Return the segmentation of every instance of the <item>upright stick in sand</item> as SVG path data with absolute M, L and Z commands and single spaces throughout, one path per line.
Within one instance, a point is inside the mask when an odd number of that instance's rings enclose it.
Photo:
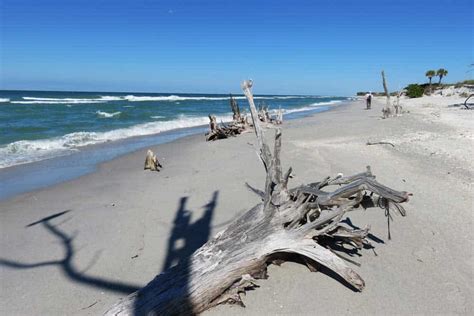
M 384 91 L 386 96 L 386 105 L 382 111 L 383 113 L 383 118 L 387 118 L 393 116 L 395 112 L 395 111 L 390 101 L 390 95 L 387 86 L 384 72 L 382 69 L 381 75 L 382 73 L 382 78 Z
M 108 311 L 107 315 L 186 315 L 200 313 L 216 305 L 224 303 L 237 303 L 243 305 L 239 295 L 249 289 L 257 287 L 256 279 L 265 278 L 267 265 L 272 263 L 276 255 L 281 260 L 283 254 L 298 254 L 313 272 L 317 263 L 325 266 L 337 274 L 357 290 L 362 290 L 365 284 L 363 280 L 335 251 L 344 247 L 351 247 L 357 250 L 368 244 L 367 237 L 370 228 L 358 229 L 343 225 L 341 221 L 347 212 L 362 209 L 361 205 L 368 202 L 385 206 L 387 209 L 394 208 L 404 215 L 406 211 L 398 204 L 408 200 L 409 193 L 396 191 L 377 182 L 370 170 L 348 177 L 327 177 L 321 181 L 288 189 L 291 168 L 283 174 L 280 158 L 281 142 L 281 131 L 276 129 L 273 154 L 268 145 L 259 121 L 251 90 L 252 81 L 244 81 L 241 87 L 248 99 L 258 144 L 258 152 L 266 171 L 266 182 L 264 191 L 249 187 L 263 200 L 230 224 L 195 252 L 186 262 L 173 267 L 158 276 L 142 289 L 130 295 L 119 302 Z M 334 191 L 322 191 L 333 184 L 338 186 Z M 375 194 L 363 195 L 364 190 Z

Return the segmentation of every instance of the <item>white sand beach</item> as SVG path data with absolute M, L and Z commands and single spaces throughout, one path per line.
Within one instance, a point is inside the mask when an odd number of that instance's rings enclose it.
M 370 165 L 378 181 L 395 189 L 410 191 L 413 195 L 406 205 L 407 217 L 395 216 L 391 226 L 391 241 L 387 237 L 387 220 L 382 209 L 372 208 L 357 214 L 348 214 L 353 225 L 362 227 L 368 224 L 379 242 L 373 242 L 376 251 L 362 250 L 362 256 L 351 257 L 362 266 L 351 266 L 365 279 L 366 287 L 362 292 L 356 292 L 332 277 L 320 272 L 312 273 L 303 265 L 290 262 L 268 268 L 269 279 L 259 281 L 260 288 L 247 293 L 243 300 L 247 308 L 222 305 L 207 311 L 204 315 L 330 315 L 353 314 L 433 315 L 473 315 L 473 235 L 474 112 L 450 105 L 462 103 L 463 98 L 434 96 L 417 99 L 401 99 L 405 115 L 384 120 L 380 118 L 385 98 L 376 98 L 371 110 L 367 111 L 362 101 L 355 101 L 307 118 L 283 122 L 282 162 L 285 168 L 291 165 L 295 171 L 290 186 L 317 181 L 340 172 L 346 175 L 358 173 Z M 120 298 L 143 286 L 166 267 L 184 258 L 238 216 L 259 202 L 259 198 L 245 187 L 245 183 L 261 188 L 265 180 L 264 170 L 255 152 L 255 134 L 247 133 L 234 138 L 206 143 L 203 135 L 192 136 L 151 148 L 160 159 L 165 168 L 158 173 L 143 170 L 144 149 L 101 165 L 98 171 L 74 180 L 0 201 L 0 300 L 0 315 L 96 315 L 104 312 Z M 182 245 L 180 252 L 169 252 L 169 240 Z M 392 143 L 367 146 L 367 141 Z

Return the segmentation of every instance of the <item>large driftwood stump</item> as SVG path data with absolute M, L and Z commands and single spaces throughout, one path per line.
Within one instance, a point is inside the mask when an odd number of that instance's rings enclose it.
M 266 171 L 266 183 L 263 191 L 249 187 L 262 198 L 262 202 L 252 208 L 197 250 L 185 264 L 179 264 L 160 274 L 141 290 L 131 294 L 119 302 L 108 311 L 106 315 L 187 315 L 200 313 L 218 304 L 225 303 L 241 303 L 239 294 L 256 286 L 256 279 L 265 277 L 266 268 L 273 255 L 289 253 L 302 256 L 311 268 L 317 263 L 325 266 L 336 273 L 357 290 L 364 289 L 364 280 L 331 249 L 331 245 L 360 248 L 365 244 L 369 229 L 355 229 L 343 225 L 341 221 L 347 212 L 355 210 L 365 199 L 376 200 L 388 210 L 395 208 L 404 215 L 404 209 L 398 204 L 408 200 L 408 193 L 393 190 L 377 182 L 369 169 L 365 172 L 348 177 L 338 176 L 334 178 L 327 177 L 321 181 L 289 189 L 288 184 L 291 173 L 291 168 L 284 173 L 280 162 L 281 136 L 280 130 L 276 129 L 273 153 L 266 142 L 250 90 L 252 81 L 244 81 L 242 87 L 248 99 L 257 137 L 259 155 Z M 330 191 L 325 188 L 338 184 L 338 189 Z M 375 196 L 363 195 L 363 191 L 369 191 Z

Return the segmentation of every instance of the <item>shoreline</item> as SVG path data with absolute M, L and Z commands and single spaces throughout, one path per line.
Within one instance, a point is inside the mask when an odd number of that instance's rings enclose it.
M 280 266 L 270 265 L 267 280 L 259 280 L 260 287 L 244 296 L 245 309 L 222 304 L 202 315 L 261 315 L 288 314 L 313 315 L 315 310 L 322 314 L 383 314 L 387 312 L 402 315 L 423 314 L 472 314 L 473 253 L 465 250 L 473 247 L 472 189 L 473 169 L 471 159 L 473 141 L 471 124 L 474 112 L 446 107 L 457 100 L 446 98 L 444 105 L 435 100 L 403 100 L 404 110 L 410 111 L 400 117 L 380 120 L 383 99 L 375 98 L 372 111 L 365 111 L 363 102 L 357 101 L 303 119 L 287 121 L 282 127 L 282 162 L 285 169 L 292 165 L 295 174 L 289 186 L 317 181 L 340 172 L 346 175 L 363 171 L 368 164 L 379 181 L 395 189 L 409 191 L 414 195 L 406 205 L 407 217 L 395 216 L 391 226 L 392 241 L 387 239 L 387 221 L 382 209 L 372 208 L 360 214 L 347 214 L 353 224 L 362 227 L 371 224 L 371 233 L 381 241 L 374 243 L 376 254 L 364 249 L 361 257 L 353 257 L 362 266 L 353 268 L 365 279 L 366 287 L 360 294 L 322 272 L 312 274 L 304 265 L 288 262 Z M 159 173 L 142 170 L 143 152 L 138 151 L 101 164 L 96 172 L 58 185 L 23 194 L 0 202 L 1 237 L 0 242 L 2 312 L 6 314 L 91 315 L 101 314 L 131 290 L 143 286 L 166 267 L 168 262 L 182 260 L 238 216 L 259 202 L 259 198 L 245 187 L 245 182 L 262 189 L 265 181 L 263 168 L 255 153 L 253 132 L 213 143 L 199 141 L 193 136 L 150 148 L 164 159 L 164 169 Z M 396 147 L 382 145 L 366 146 L 367 140 L 392 142 Z M 318 293 L 308 301 L 302 293 Z M 180 253 L 171 246 L 175 243 L 182 246 Z M 203 220 L 207 210 L 211 215 L 207 222 Z M 33 265 L 42 262 L 50 262 L 42 266 Z
M 133 154 L 138 151 L 142 151 L 147 148 L 175 141 L 182 138 L 196 136 L 204 133 L 208 131 L 208 125 L 202 125 L 186 128 L 180 128 L 150 135 L 136 136 L 120 140 L 84 146 L 76 152 L 32 162 L 24 163 L 0 169 L 0 179 L 4 187 L 0 192 L 0 201 L 6 200 L 22 194 L 39 190 L 64 183 L 95 172 L 99 169 L 100 165 L 129 154 Z M 343 105 L 354 101 L 346 100 L 331 106 L 321 106 L 312 110 L 289 113 L 284 116 L 285 120 L 293 120 L 315 115 L 322 112 L 333 110 Z

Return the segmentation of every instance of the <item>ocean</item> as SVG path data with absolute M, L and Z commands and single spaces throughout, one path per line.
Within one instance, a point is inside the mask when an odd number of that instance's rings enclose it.
M 24 191 L 76 177 L 90 171 L 99 163 L 138 149 L 176 139 L 190 134 L 205 133 L 209 121 L 208 114 L 215 114 L 220 122 L 229 122 L 232 117 L 229 101 L 229 95 L 217 94 L 147 93 L 73 92 L 27 91 L 0 91 L 0 179 L 4 184 L 0 197 L 7 195 L 6 191 Z M 275 95 L 255 95 L 255 104 L 268 106 L 271 112 L 282 108 L 285 120 L 326 110 L 350 98 L 326 96 Z M 56 167 L 48 166 L 49 160 L 64 156 L 71 157 L 69 163 L 61 162 L 63 174 L 54 176 Z M 19 176 L 17 167 L 15 172 L 8 170 L 12 167 L 29 163 L 29 172 Z M 248 112 L 248 102 L 242 94 L 235 97 L 242 110 Z M 30 176 L 36 171 L 37 182 Z M 7 180 L 17 185 L 5 185 Z M 26 184 L 25 177 L 30 177 Z

